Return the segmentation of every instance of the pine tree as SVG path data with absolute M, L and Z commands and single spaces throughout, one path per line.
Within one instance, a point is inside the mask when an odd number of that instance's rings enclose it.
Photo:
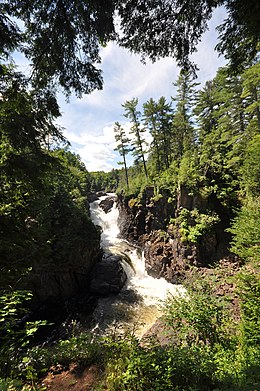
M 117 142 L 118 143 L 116 148 L 114 150 L 118 151 L 120 155 L 123 159 L 123 164 L 122 162 L 118 163 L 124 165 L 125 176 L 127 188 L 129 187 L 129 183 L 127 166 L 126 161 L 126 156 L 129 152 L 131 149 L 129 148 L 130 140 L 126 135 L 126 134 L 123 128 L 119 122 L 115 122 L 114 130 L 116 143 Z
M 158 173 L 164 169 L 168 169 L 170 164 L 171 158 L 171 134 L 172 126 L 171 128 L 172 115 L 171 108 L 170 104 L 167 104 L 165 98 L 161 97 L 157 104 L 152 98 L 143 105 L 144 112 L 143 113 L 145 127 L 149 130 L 151 135 L 153 139 L 150 146 L 150 151 L 149 158 L 155 158 L 156 169 Z
M 176 97 L 171 99 L 176 102 L 176 110 L 174 114 L 173 121 L 173 134 L 172 147 L 175 159 L 180 159 L 184 153 L 189 150 L 194 146 L 195 136 L 195 132 L 192 123 L 192 114 L 191 109 L 192 105 L 195 100 L 195 94 L 196 96 L 195 87 L 199 84 L 194 82 L 193 83 L 194 78 L 190 72 L 181 71 L 178 79 L 174 84 L 177 88 L 177 93 Z
M 132 127 L 131 125 L 130 133 L 134 135 L 134 138 L 132 142 L 133 151 L 133 155 L 136 159 L 136 164 L 141 160 L 143 165 L 145 176 L 148 177 L 145 158 L 145 150 L 146 142 L 144 138 L 145 128 L 141 126 L 140 118 L 141 116 L 141 112 L 137 110 L 138 100 L 136 97 L 131 100 L 125 102 L 122 106 L 125 110 L 124 116 L 130 120 Z

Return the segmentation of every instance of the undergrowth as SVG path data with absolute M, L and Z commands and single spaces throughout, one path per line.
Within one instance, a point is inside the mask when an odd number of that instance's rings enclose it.
M 230 301 L 215 294 L 213 283 L 209 284 L 205 279 L 197 279 L 194 285 L 189 287 L 187 297 L 168 296 L 163 306 L 163 320 L 165 329 L 171 332 L 171 339 L 168 344 L 162 346 L 155 335 L 140 341 L 130 332 L 123 335 L 115 333 L 101 337 L 84 333 L 62 341 L 51 347 L 36 347 L 25 350 L 21 353 L 15 367 L 11 368 L 6 378 L 0 380 L 0 389 L 9 391 L 24 390 L 43 390 L 39 381 L 50 369 L 54 370 L 58 367 L 65 370 L 72 362 L 86 367 L 92 364 L 98 365 L 104 375 L 97 385 L 97 390 L 105 389 L 113 391 L 141 391 L 145 390 L 202 391 L 210 390 L 251 391 L 260 389 L 260 358 L 259 343 L 260 327 L 259 320 L 260 280 L 257 268 L 247 266 L 236 277 L 236 292 L 240 305 L 240 320 L 231 318 Z

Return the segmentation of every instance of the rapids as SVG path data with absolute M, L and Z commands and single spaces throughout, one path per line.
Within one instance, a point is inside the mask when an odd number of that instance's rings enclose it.
M 121 238 L 118 225 L 118 220 L 119 212 L 115 202 L 113 207 L 107 214 L 99 207 L 99 203 L 108 196 L 101 196 L 98 200 L 91 203 L 90 208 L 91 217 L 94 224 L 98 225 L 102 228 L 101 241 L 101 246 L 105 252 L 120 255 L 122 256 L 122 263 L 127 275 L 127 281 L 121 292 L 117 295 L 99 299 L 98 304 L 94 312 L 95 325 L 94 330 L 104 333 L 116 327 L 117 331 L 128 329 L 140 338 L 154 323 L 161 315 L 160 306 L 169 293 L 173 295 L 182 295 L 186 292 L 182 286 L 169 283 L 164 278 L 156 279 L 148 275 L 145 269 L 145 260 L 142 251 Z M 111 196 L 115 194 L 107 194 Z

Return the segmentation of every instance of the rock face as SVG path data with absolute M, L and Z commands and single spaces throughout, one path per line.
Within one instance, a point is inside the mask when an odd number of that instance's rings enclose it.
M 122 257 L 108 254 L 104 254 L 101 260 L 95 264 L 91 272 L 90 279 L 90 292 L 97 295 L 101 296 L 105 296 L 111 294 L 115 294 L 119 292 L 122 288 L 126 281 L 127 277 L 125 272 L 120 262 Z
M 113 207 L 116 200 L 116 196 L 110 196 L 100 202 L 99 206 L 103 209 L 105 213 L 108 213 Z
M 36 308 L 42 305 L 55 305 L 63 302 L 75 295 L 88 292 L 90 275 L 91 270 L 100 257 L 100 250 L 99 243 L 98 243 L 87 250 L 85 249 L 84 254 L 73 264 L 67 264 L 60 268 L 50 267 L 46 267 L 43 269 L 37 267 L 30 276 L 30 278 L 26 283 L 26 288 L 32 290 L 34 293 L 34 299 L 33 306 Z
M 123 237 L 130 241 L 136 242 L 142 246 L 146 261 L 146 269 L 149 274 L 156 278 L 163 277 L 170 282 L 175 283 L 180 282 L 187 270 L 192 266 L 206 266 L 227 254 L 228 234 L 224 231 L 227 228 L 230 217 L 227 210 L 221 205 L 215 197 L 203 198 L 199 193 L 192 196 L 184 186 L 181 185 L 174 200 L 166 190 L 159 194 L 154 195 L 154 187 L 149 187 L 144 191 L 142 199 L 136 200 L 124 198 L 121 194 L 118 199 L 119 214 L 120 218 L 119 223 L 121 234 Z M 176 220 L 180 212 L 184 208 L 189 211 L 210 209 L 216 212 L 220 218 L 220 222 L 216 224 L 213 230 L 204 234 L 196 244 L 185 242 L 182 237 L 181 226 L 177 224 L 171 224 L 170 219 Z
M 168 221 L 168 217 L 175 214 L 174 213 L 176 207 L 175 202 L 169 203 L 167 199 L 171 196 L 166 190 L 162 192 L 162 194 L 155 196 L 153 187 L 147 187 L 141 200 L 136 200 L 125 198 L 121 195 L 118 196 L 119 220 L 119 225 L 121 236 L 131 242 L 139 242 L 141 235 L 148 234 L 155 230 L 164 230 Z

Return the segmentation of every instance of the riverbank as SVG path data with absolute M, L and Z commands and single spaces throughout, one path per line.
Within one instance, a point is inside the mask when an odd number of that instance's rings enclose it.
M 244 307 L 248 301 L 245 292 L 259 301 L 256 288 L 260 278 L 254 280 L 257 270 L 251 265 L 244 266 L 223 260 L 212 269 L 193 273 L 187 282 L 191 289 L 194 306 L 186 302 L 183 308 L 175 309 L 185 322 L 180 324 L 175 315 L 171 313 L 171 305 L 167 307 L 164 313 L 165 318 L 161 319 L 142 340 L 137 340 L 128 333 L 123 338 L 114 331 L 105 343 L 100 341 L 92 363 L 88 363 L 81 358 L 66 366 L 53 367 L 46 377 L 40 382 L 53 391 L 60 389 L 78 391 L 83 390 L 134 390 L 155 390 L 149 384 L 152 379 L 163 387 L 158 389 L 172 390 L 176 381 L 183 385 L 176 389 L 185 390 L 189 389 L 212 390 L 217 388 L 221 390 L 235 389 L 241 391 L 258 389 L 259 383 L 257 368 L 257 358 L 259 354 L 259 349 L 254 349 L 252 343 L 248 343 L 249 333 L 257 333 L 252 328 L 248 319 L 250 314 L 245 312 Z M 165 371 L 169 371 L 168 387 L 165 378 Z M 241 326 L 246 333 L 241 341 Z M 247 283 L 243 280 L 242 275 L 247 277 Z M 158 370 L 152 369 L 154 365 L 158 365 Z M 183 336 L 183 327 L 187 335 Z M 97 358 L 100 353 L 103 359 Z M 122 388 L 117 387 L 119 381 Z M 198 323 L 193 323 L 196 318 Z M 247 292 L 250 286 L 251 292 Z M 189 317 L 185 307 L 189 311 Z M 188 337 L 189 345 L 186 345 Z M 181 380 L 182 375 L 186 378 Z

